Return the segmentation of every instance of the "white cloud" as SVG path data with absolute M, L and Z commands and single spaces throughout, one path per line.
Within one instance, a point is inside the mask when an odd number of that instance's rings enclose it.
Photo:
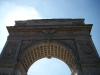
M 1 15 L 0 19 L 1 23 L 0 24 L 0 45 L 1 43 L 0 48 L 0 54 L 2 49 L 3 48 L 7 38 L 8 33 L 6 27 L 7 26 L 13 26 L 15 24 L 15 20 L 20 20 L 35 19 L 39 19 L 43 18 L 41 17 L 36 9 L 32 7 L 24 6 L 20 6 L 6 2 L 2 2 L 2 5 L 0 5 L 0 17 Z

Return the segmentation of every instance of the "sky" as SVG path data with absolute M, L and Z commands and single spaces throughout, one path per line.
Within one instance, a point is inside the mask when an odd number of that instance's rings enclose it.
M 99 45 L 100 39 L 100 24 L 99 26 L 100 18 L 100 0 L 0 0 L 0 54 L 2 50 L 7 39 L 8 33 L 6 27 L 7 26 L 14 26 L 15 23 L 14 22 L 15 20 L 19 20 L 36 19 L 44 19 L 61 18 L 69 18 L 73 19 L 77 18 L 81 18 L 85 19 L 85 23 L 88 24 L 93 24 L 93 26 L 91 32 L 91 36 L 95 46 L 100 57 L 100 43 Z M 46 75 L 62 75 L 63 72 L 63 75 L 70 75 L 70 71 L 68 66 L 62 61 L 58 59 L 54 58 L 50 59 L 44 58 L 35 62 L 30 68 L 28 72 L 28 75 L 41 75 L 39 74 Z M 47 66 L 52 65 L 49 67 Z M 38 71 L 36 70 L 37 68 L 38 70 Z

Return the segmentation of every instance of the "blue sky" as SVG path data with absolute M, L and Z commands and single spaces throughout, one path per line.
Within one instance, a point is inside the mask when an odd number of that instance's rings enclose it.
M 4 45 L 6 41 L 8 33 L 6 29 L 6 26 L 12 26 L 14 25 L 14 21 L 17 20 L 35 19 L 48 18 L 52 19 L 53 18 L 84 18 L 86 24 L 93 24 L 93 27 L 91 33 L 93 41 L 97 50 L 100 56 L 100 43 L 99 45 L 100 39 L 100 24 L 99 26 L 100 18 L 100 0 L 0 0 L 0 45 L 0 52 L 1 52 Z M 67 66 L 63 66 L 63 69 L 59 69 L 58 70 L 58 66 L 59 68 L 62 66 L 60 65 L 66 64 L 61 61 L 57 59 L 53 58 L 54 59 L 49 59 L 43 58 L 45 59 L 42 59 L 33 64 L 34 67 L 39 66 L 41 67 L 37 67 L 40 68 L 44 69 L 42 65 L 46 64 L 45 66 L 51 64 L 47 64 L 50 62 L 54 64 L 59 64 L 59 66 L 57 65 L 56 68 L 57 70 L 55 71 L 59 72 L 60 71 L 59 70 L 63 71 L 64 68 L 64 72 L 68 74 L 66 75 L 70 75 L 70 71 L 66 70 L 65 68 L 67 67 L 69 69 Z M 35 73 L 32 74 L 33 71 L 29 72 L 31 73 L 27 73 L 30 75 L 37 74 Z M 46 71 L 51 72 L 49 67 L 49 71 L 48 68 L 45 68 Z M 52 68 L 52 73 L 54 73 L 53 75 L 57 75 Z M 41 71 L 43 71 L 42 69 L 39 73 L 39 71 L 36 73 L 41 74 Z M 41 75 L 50 75 L 47 73 L 43 74 Z M 37 69 L 33 67 L 32 70 L 33 70 Z M 62 74 L 58 73 L 58 75 L 60 75 Z M 42 62 L 44 63 L 41 63 Z

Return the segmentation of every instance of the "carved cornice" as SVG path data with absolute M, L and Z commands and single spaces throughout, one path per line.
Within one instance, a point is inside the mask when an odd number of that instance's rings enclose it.
M 40 32 L 44 30 L 48 30 L 46 29 L 50 30 L 63 31 L 71 31 L 72 32 L 81 31 L 85 32 L 83 31 L 90 32 L 91 31 L 92 25 L 91 23 L 90 25 L 80 26 L 64 26 L 62 25 L 58 26 L 60 25 L 54 26 L 51 25 L 47 26 L 23 26 L 25 27 L 18 26 L 14 26 L 10 27 L 12 26 L 8 27 L 10 26 L 7 27 L 9 34 L 21 33 L 25 33 L 28 32 L 26 33 L 35 32 L 36 31 L 37 33 L 37 31 Z
M 52 30 L 46 31 L 48 30 L 44 30 L 40 32 L 29 32 L 31 33 L 27 32 L 15 33 L 14 35 L 14 33 L 9 35 L 9 37 L 7 38 L 12 39 L 34 39 L 35 40 L 40 39 L 44 40 L 42 39 L 52 39 L 50 40 L 55 39 L 59 39 L 57 40 L 61 39 L 65 39 L 69 37 L 75 37 L 76 36 L 85 37 L 83 36 L 88 37 L 90 36 L 90 32 L 83 31 L 85 32 L 81 31 L 80 32 L 78 31 L 74 32 L 68 31 L 60 31 Z

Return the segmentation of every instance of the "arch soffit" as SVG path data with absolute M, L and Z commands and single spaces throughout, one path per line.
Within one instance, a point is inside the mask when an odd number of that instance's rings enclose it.
M 20 60 L 24 66 L 25 70 L 27 71 L 30 66 L 36 61 L 42 58 L 47 57 L 49 58 L 54 57 L 59 59 L 65 62 L 69 67 L 71 70 L 74 66 L 75 68 L 75 61 L 76 61 L 72 52 L 70 51 L 71 49 L 59 43 L 55 42 L 47 42 L 45 43 L 41 42 L 37 42 L 39 43 L 34 43 L 36 44 L 32 43 L 30 44 L 24 49 L 23 50 L 20 54 Z M 40 54 L 41 53 L 36 51 L 40 50 L 42 50 L 37 48 L 41 48 L 40 47 L 44 48 L 42 47 L 46 48 L 44 50 L 46 51 L 43 51 L 47 53 L 42 54 L 44 53 Z M 58 49 L 54 48 L 55 47 L 59 48 Z M 49 52 L 50 50 L 51 48 L 51 52 Z M 34 55 L 35 54 L 38 54 L 36 55 L 35 56 Z M 31 56 L 34 56 L 35 57 L 33 57 Z M 32 55 L 32 53 L 34 54 Z M 48 47 L 49 46 L 51 47 Z M 53 47 L 53 50 L 52 48 Z M 59 51 L 61 52 L 58 52 Z
M 42 41 L 38 41 L 37 43 L 36 41 L 34 45 L 34 42 L 29 44 L 30 45 L 28 45 L 22 50 L 21 51 L 18 56 L 19 58 L 18 57 L 19 62 L 25 55 L 26 53 L 27 55 L 27 52 L 33 48 L 37 47 L 41 45 L 50 44 L 48 45 L 52 44 L 56 45 L 60 47 L 64 48 L 64 49 L 69 51 L 73 57 L 73 59 L 77 62 L 78 61 L 78 57 L 76 55 L 70 47 L 62 43 L 57 41 L 47 42 Z

